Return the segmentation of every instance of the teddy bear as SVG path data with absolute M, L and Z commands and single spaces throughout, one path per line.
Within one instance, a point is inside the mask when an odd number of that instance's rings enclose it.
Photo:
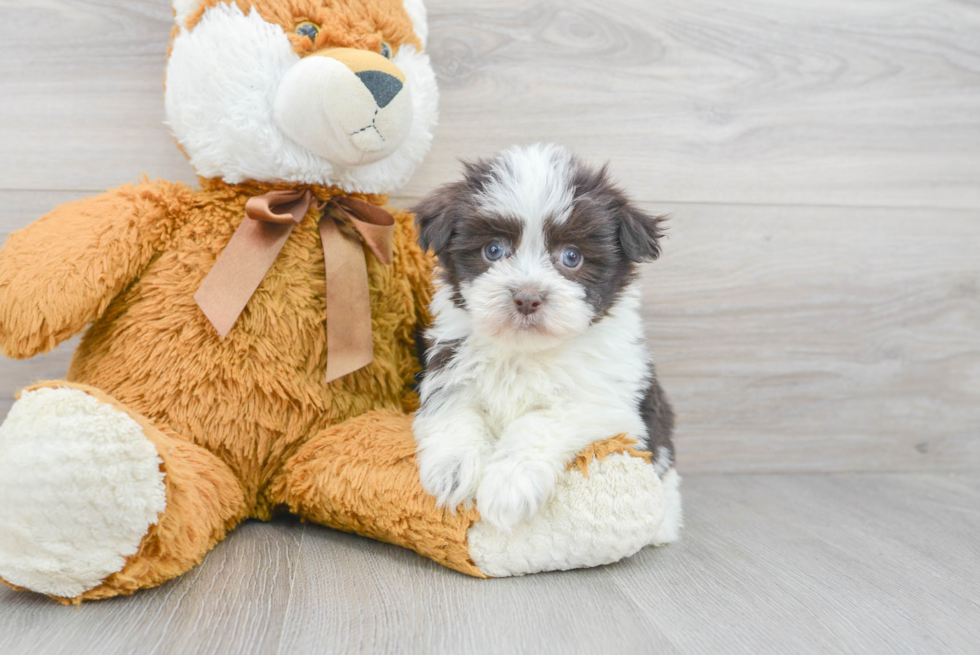
M 159 585 L 191 569 L 240 522 L 289 511 L 307 520 L 405 546 L 446 566 L 479 578 L 611 563 L 663 538 L 667 487 L 626 435 L 606 435 L 570 464 L 554 498 L 538 515 L 509 533 L 480 522 L 478 507 L 440 508 L 420 488 L 410 416 L 416 406 L 417 334 L 428 318 L 432 259 L 418 247 L 411 213 L 387 205 L 387 194 L 403 185 L 428 151 L 437 117 L 438 85 L 426 51 L 426 11 L 420 0 L 173 0 L 174 25 L 166 72 L 165 99 L 168 125 L 199 177 L 199 186 L 146 180 L 61 206 L 11 237 L 0 252 L 0 348 L 8 357 L 29 358 L 84 330 L 65 379 L 40 382 L 22 390 L 0 429 L 0 579 L 11 587 L 42 593 L 65 603 L 116 596 Z

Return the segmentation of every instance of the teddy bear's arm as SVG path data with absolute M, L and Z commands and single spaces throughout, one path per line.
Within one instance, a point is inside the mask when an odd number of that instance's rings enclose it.
M 0 350 L 9 357 L 26 358 L 48 351 L 83 328 L 103 313 L 113 298 L 129 284 L 150 261 L 183 213 L 181 209 L 190 200 L 190 191 L 181 185 L 164 183 L 122 186 L 101 195 L 62 205 L 24 229 L 12 234 L 0 252 Z

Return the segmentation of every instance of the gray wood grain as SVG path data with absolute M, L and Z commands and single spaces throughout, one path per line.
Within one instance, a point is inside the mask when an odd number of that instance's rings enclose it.
M 654 205 L 673 213 L 662 259 L 646 267 L 644 277 L 646 329 L 664 385 L 678 412 L 678 460 L 692 471 L 758 471 L 980 470 L 980 212 L 708 205 Z
M 301 524 L 246 523 L 208 555 L 201 565 L 184 576 L 161 587 L 126 597 L 84 604 L 79 607 L 63 607 L 42 596 L 0 589 L 0 652 L 11 655 L 82 653 L 161 655 L 173 653 L 272 653 L 281 638 L 282 615 L 290 601 L 293 573 L 303 533 Z
M 980 525 L 980 481 L 976 475 L 780 475 L 776 476 L 708 476 L 689 479 L 685 489 L 688 517 L 688 531 L 679 547 L 645 552 L 610 569 L 611 578 L 637 605 L 646 609 L 647 619 L 684 652 L 806 653 L 815 652 L 914 653 L 971 653 L 980 642 L 979 549 L 976 539 Z
M 684 483 L 688 526 L 681 542 L 662 549 L 647 548 L 632 558 L 608 567 L 500 580 L 475 580 L 441 567 L 406 550 L 315 526 L 295 523 L 245 524 L 185 578 L 129 598 L 65 608 L 33 595 L 0 590 L 0 651 L 7 655 L 166 653 L 439 653 L 533 652 L 538 653 L 975 653 L 980 639 L 980 545 L 980 480 L 977 475 L 949 474 L 733 475 L 689 475 Z
M 953 0 L 881 0 L 810 3 L 755 0 L 734 5 L 719 0 L 574 2 L 502 0 L 491 1 L 431 1 L 431 51 L 443 91 L 441 121 L 432 153 L 405 192 L 416 197 L 447 178 L 457 157 L 484 154 L 517 141 L 556 140 L 598 159 L 609 159 L 629 187 L 645 200 L 976 208 L 980 202 L 980 70 L 980 6 Z M 171 142 L 164 124 L 161 86 L 170 21 L 168 0 L 37 1 L 1 0 L 0 13 L 4 37 L 0 42 L 0 189 L 98 189 L 133 180 L 141 174 L 193 181 L 192 171 Z M 38 25 L 58 25 L 57 37 L 37 38 Z

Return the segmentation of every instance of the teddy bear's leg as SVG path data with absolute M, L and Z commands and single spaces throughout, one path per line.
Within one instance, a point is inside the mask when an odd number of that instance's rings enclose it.
M 436 507 L 435 499 L 425 493 L 420 484 L 410 415 L 373 411 L 321 432 L 288 461 L 275 487 L 276 499 L 307 519 L 332 527 L 407 547 L 446 566 L 476 577 L 499 577 L 607 564 L 631 555 L 648 544 L 666 542 L 672 535 L 657 535 L 666 513 L 665 491 L 646 453 L 633 449 L 635 442 L 621 435 L 593 444 L 582 451 L 559 481 L 555 496 L 532 518 L 508 533 L 480 520 L 477 508 L 458 507 L 454 513 Z M 671 487 L 676 495 L 676 479 Z
M 323 431 L 308 442 L 286 463 L 274 489 L 276 501 L 288 504 L 292 511 L 309 520 L 331 527 L 409 548 L 446 566 L 476 577 L 486 577 L 470 558 L 466 532 L 478 518 L 477 511 L 460 506 L 455 514 L 436 507 L 435 499 L 422 490 L 415 458 L 415 444 L 412 434 L 412 416 L 404 414 L 378 411 L 365 414 Z
M 247 512 L 240 484 L 226 465 L 209 452 L 168 431 L 162 430 L 95 387 L 59 381 L 38 384 L 23 391 L 0 430 L 0 579 L 12 586 L 47 594 L 63 602 L 110 597 L 161 584 L 193 567 Z

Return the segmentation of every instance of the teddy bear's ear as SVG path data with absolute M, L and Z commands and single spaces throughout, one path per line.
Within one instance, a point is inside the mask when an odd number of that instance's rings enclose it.
M 176 23 L 182 27 L 185 26 L 185 21 L 198 6 L 200 4 L 200 0 L 172 0 L 173 9 Z
M 424 251 L 432 250 L 437 256 L 447 248 L 452 240 L 454 219 L 453 214 L 461 191 L 459 184 L 449 184 L 438 188 L 414 207 L 412 211 L 416 214 L 415 221 L 418 231 L 418 241 Z
M 427 15 L 427 10 L 422 0 L 403 0 L 403 5 L 412 22 L 414 31 L 421 42 L 423 47 L 426 47 L 428 34 Z

